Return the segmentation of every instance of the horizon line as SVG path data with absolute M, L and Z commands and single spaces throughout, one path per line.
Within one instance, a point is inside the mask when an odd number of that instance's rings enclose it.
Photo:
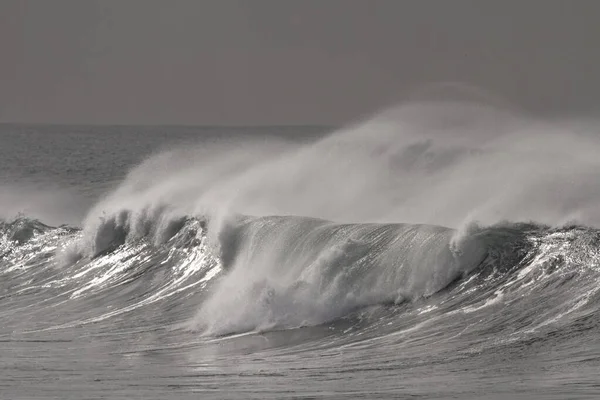
M 154 124 L 146 123 L 103 123 L 47 122 L 16 122 L 0 121 L 0 125 L 34 125 L 57 126 L 84 126 L 88 127 L 92 126 L 104 127 L 102 126 L 119 127 L 191 127 L 214 128 L 285 128 L 302 127 L 329 128 L 339 126 L 334 124 L 323 124 L 311 123 L 301 124 L 297 123 L 287 124 L 250 124 L 246 125 L 240 124 L 206 124 L 184 123 L 158 123 Z

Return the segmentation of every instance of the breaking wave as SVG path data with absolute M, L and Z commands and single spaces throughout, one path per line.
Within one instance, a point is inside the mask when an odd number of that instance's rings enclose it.
M 55 299 L 74 303 L 99 296 L 110 305 L 111 311 L 98 313 L 98 309 L 79 310 L 73 317 L 38 329 L 59 329 L 97 322 L 120 315 L 146 311 L 148 306 L 172 297 L 179 301 L 196 292 L 204 293 L 199 308 L 184 326 L 208 336 L 244 332 L 312 326 L 350 317 L 374 307 L 388 314 L 405 304 L 427 304 L 434 308 L 450 307 L 453 312 L 469 313 L 492 305 L 501 300 L 505 304 L 542 301 L 553 306 L 543 309 L 543 317 L 535 307 L 529 310 L 531 322 L 522 327 L 530 329 L 597 309 L 599 287 L 595 283 L 600 272 L 600 231 L 580 226 L 554 228 L 532 224 L 501 224 L 488 227 L 471 226 L 467 233 L 437 226 L 398 224 L 342 224 L 306 217 L 238 217 L 228 222 L 215 243 L 208 239 L 205 221 L 189 218 L 162 244 L 156 246 L 150 236 L 131 240 L 95 256 L 74 260 L 58 269 L 48 261 L 82 239 L 82 230 L 65 227 L 54 228 L 24 218 L 2 225 L 2 275 L 12 275 L 13 293 L 37 293 L 52 292 Z
M 154 323 L 188 330 L 211 337 L 235 333 L 288 329 L 357 320 L 386 334 L 396 318 L 414 322 L 414 330 L 432 314 L 439 318 L 477 313 L 482 331 L 501 331 L 512 325 L 509 336 L 518 338 L 540 329 L 585 318 L 598 310 L 599 242 L 597 198 L 600 191 L 599 140 L 580 125 L 544 123 L 468 103 L 441 102 L 407 105 L 309 144 L 247 141 L 176 149 L 153 156 L 130 172 L 124 182 L 91 209 L 80 228 L 49 226 L 24 216 L 0 224 L 0 277 L 8 284 L 2 297 L 16 299 L 10 315 L 24 314 L 29 318 L 5 319 L 14 331 L 54 330 L 142 315 Z M 500 305 L 504 308 L 495 315 L 484 312 Z M 171 307 L 184 307 L 179 313 L 170 312 Z M 33 311 L 30 305 L 44 299 Z

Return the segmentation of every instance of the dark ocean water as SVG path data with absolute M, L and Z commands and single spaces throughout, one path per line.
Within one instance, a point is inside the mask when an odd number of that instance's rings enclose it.
M 411 108 L 393 123 L 379 119 L 322 138 L 326 128 L 95 127 L 0 125 L 0 399 L 377 398 L 593 399 L 600 398 L 600 230 L 596 229 L 597 141 L 586 129 L 555 127 L 553 135 L 536 123 L 494 118 L 472 118 L 471 113 L 442 113 L 434 124 Z

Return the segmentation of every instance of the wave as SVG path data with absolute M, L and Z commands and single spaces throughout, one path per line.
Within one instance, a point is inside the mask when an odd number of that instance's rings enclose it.
M 0 221 L 0 232 L 2 235 L 2 242 L 5 243 L 14 242 L 18 244 L 22 244 L 26 242 L 35 235 L 45 232 L 52 228 L 49 226 L 44 224 L 37 220 L 29 219 L 25 217 L 20 217 L 8 222 Z
M 149 306 L 172 300 L 185 305 L 185 318 L 169 313 L 157 317 L 209 336 L 320 325 L 364 315 L 364 310 L 379 310 L 371 323 L 378 326 L 382 314 L 418 321 L 433 312 L 443 316 L 475 314 L 488 321 L 487 328 L 512 323 L 520 333 L 585 316 L 598 309 L 599 242 L 597 197 L 600 192 L 599 138 L 587 133 L 583 125 L 547 123 L 470 104 L 445 103 L 409 104 L 364 123 L 340 130 L 311 144 L 249 141 L 175 149 L 153 156 L 129 173 L 123 183 L 91 209 L 80 228 L 49 226 L 27 217 L 0 224 L 0 274 L 11 280 L 10 293 L 34 293 L 47 299 L 54 320 L 42 319 L 35 329 L 59 329 L 149 311 Z M 479 313 L 501 305 L 511 310 L 494 315 Z M 56 310 L 68 303 L 78 312 L 56 314 Z
M 316 219 L 297 217 L 266 217 L 256 218 L 242 217 L 226 223 L 219 236 L 220 259 L 224 268 L 229 272 L 209 300 L 203 305 L 198 317 L 199 324 L 207 323 L 206 329 L 217 332 L 319 324 L 342 316 L 351 310 L 371 304 L 397 303 L 433 294 L 461 275 L 468 273 L 480 263 L 485 255 L 485 248 L 477 244 L 474 234 L 453 243 L 453 230 L 436 226 L 393 224 L 338 224 Z
M 251 217 L 238 215 L 223 223 L 216 242 L 211 240 L 206 221 L 189 217 L 163 244 L 156 244 L 151 236 L 129 239 L 101 254 L 74 259 L 59 268 L 50 261 L 83 238 L 81 230 L 67 227 L 56 228 L 23 218 L 1 226 L 3 241 L 11 243 L 11 252 L 4 250 L 0 263 L 0 274 L 12 274 L 13 293 L 37 293 L 36 299 L 47 290 L 53 298 L 85 305 L 74 317 L 56 321 L 42 329 L 60 329 L 101 321 L 123 315 L 147 312 L 158 303 L 171 299 L 182 302 L 191 297 L 199 300 L 189 306 L 199 308 L 185 323 L 186 327 L 208 336 L 315 326 L 362 315 L 363 323 L 379 325 L 384 315 L 401 318 L 430 313 L 470 315 L 489 308 L 502 307 L 496 317 L 484 312 L 490 326 L 519 323 L 518 335 L 589 315 L 600 307 L 599 287 L 595 283 L 600 272 L 600 230 L 580 226 L 550 227 L 545 225 L 504 223 L 486 227 L 474 225 L 463 231 L 432 225 L 391 224 L 342 224 L 320 219 L 290 216 Z M 94 304 L 100 300 L 111 307 L 89 307 L 88 299 Z
M 256 330 L 284 329 L 323 324 L 372 306 L 394 307 L 404 303 L 418 303 L 434 296 L 440 304 L 450 296 L 458 296 L 458 307 L 464 310 L 485 306 L 506 291 L 517 293 L 545 286 L 554 279 L 562 283 L 576 277 L 578 284 L 566 303 L 570 304 L 581 296 L 588 297 L 600 288 L 585 280 L 600 273 L 598 245 L 600 238 L 597 230 L 578 226 L 555 228 L 533 224 L 499 224 L 489 227 L 472 226 L 462 231 L 430 225 L 392 224 L 342 224 L 311 218 L 289 217 L 240 217 L 228 222 L 220 235 L 220 263 L 226 272 L 194 319 L 193 326 L 207 334 L 222 334 Z M 543 296 L 556 296 L 544 290 Z

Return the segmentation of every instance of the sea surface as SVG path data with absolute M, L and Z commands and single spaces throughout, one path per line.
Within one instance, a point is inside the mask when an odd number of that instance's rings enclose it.
M 417 105 L 339 129 L 314 127 L 197 127 L 0 125 L 0 399 L 283 399 L 287 398 L 440 399 L 600 399 L 600 162 L 600 135 L 594 124 L 546 122 L 471 105 Z

